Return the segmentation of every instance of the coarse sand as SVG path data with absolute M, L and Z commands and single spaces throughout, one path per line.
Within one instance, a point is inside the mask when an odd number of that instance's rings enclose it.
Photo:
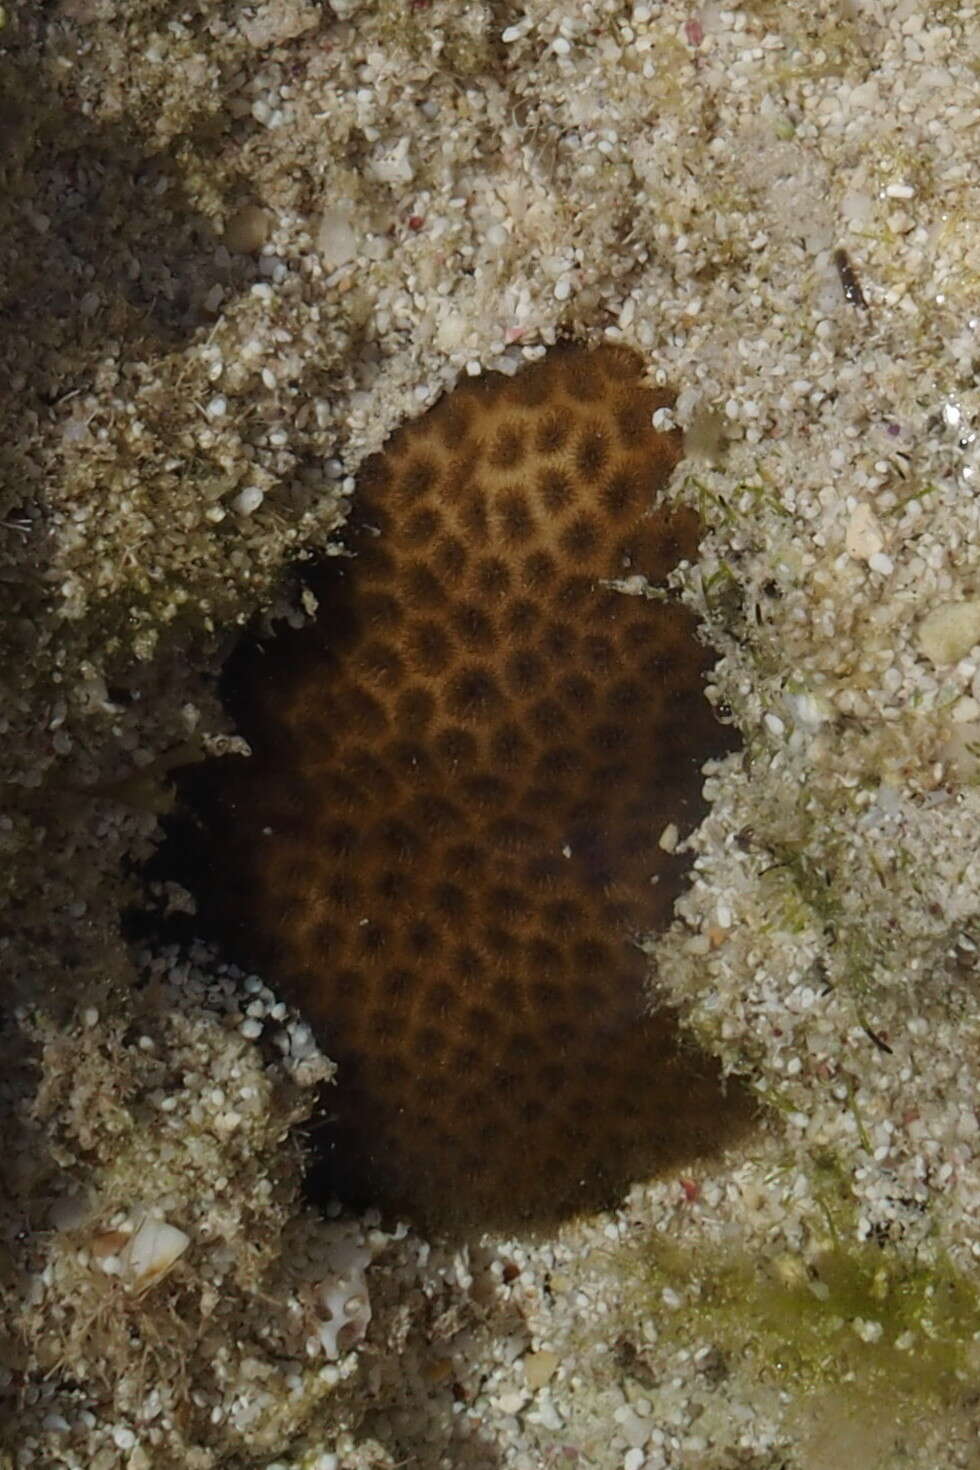
M 978 6 L 898 0 L 749 0 L 744 6 L 419 0 L 9 2 L 0 8 L 0 895 L 5 1004 L 0 1022 L 0 1466 L 76 1470 L 388 1469 L 825 1470 L 978 1465 L 980 752 Z M 651 945 L 652 1000 L 676 1006 L 692 1038 L 759 1093 L 760 1125 L 725 1157 L 636 1186 L 622 1208 L 543 1237 L 444 1246 L 374 1217 L 325 1219 L 301 1203 L 301 1123 L 334 1066 L 262 976 L 242 977 L 201 946 L 184 953 L 121 922 L 133 908 L 187 909 L 188 894 L 144 879 L 178 765 L 241 746 L 217 699 L 215 677 L 240 627 L 256 614 L 299 623 L 314 610 L 291 564 L 338 550 L 359 461 L 464 374 L 516 370 L 560 338 L 629 345 L 677 400 L 657 427 L 681 426 L 687 450 L 668 492 L 702 514 L 702 549 L 672 580 L 717 654 L 713 694 L 741 732 L 742 749 L 705 772 L 710 814 L 687 844 L 694 871 L 671 932 Z

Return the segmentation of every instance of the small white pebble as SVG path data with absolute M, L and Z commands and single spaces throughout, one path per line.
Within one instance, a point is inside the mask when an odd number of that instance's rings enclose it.
M 359 250 L 360 242 L 347 209 L 332 208 L 324 211 L 316 238 L 316 245 L 325 269 L 330 272 L 337 270 L 355 258 Z
M 233 506 L 237 514 L 244 517 L 252 515 L 261 505 L 264 499 L 264 492 L 259 486 L 247 486 L 234 498 Z
M 919 627 L 918 640 L 921 651 L 936 665 L 950 664 L 967 655 L 972 647 L 980 641 L 980 598 L 967 601 L 941 604 L 924 617 Z
M 884 539 L 877 519 L 870 507 L 864 502 L 855 507 L 845 533 L 845 547 L 849 555 L 857 559 L 868 561 L 883 550 Z
M 660 835 L 658 844 L 663 851 L 670 853 L 675 852 L 679 837 L 679 830 L 676 824 L 670 823 L 665 827 Z
M 853 1326 L 856 1333 L 866 1343 L 874 1343 L 880 1340 L 883 1334 L 883 1328 L 880 1322 L 873 1320 L 867 1320 L 859 1317 L 854 1319 Z
M 242 1022 L 239 1028 L 241 1035 L 247 1039 L 252 1040 L 258 1039 L 262 1034 L 263 1029 L 262 1023 L 253 1018 L 248 1018 Z
M 214 396 L 207 405 L 205 411 L 206 416 L 210 419 L 215 419 L 223 417 L 227 411 L 227 398 L 223 395 L 219 394 Z
M 894 569 L 894 564 L 891 558 L 883 552 L 875 552 L 868 560 L 868 565 L 871 570 L 882 575 L 890 575 Z
M 954 723 L 971 723 L 980 719 L 980 703 L 971 696 L 964 696 L 953 706 L 952 716 Z

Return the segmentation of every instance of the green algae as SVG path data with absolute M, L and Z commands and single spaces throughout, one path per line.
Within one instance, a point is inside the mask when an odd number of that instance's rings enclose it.
M 893 1241 L 886 1230 L 858 1240 L 856 1210 L 840 1165 L 830 1156 L 819 1156 L 812 1161 L 815 1207 L 803 1222 L 806 1246 L 767 1257 L 750 1253 L 741 1246 L 721 1247 L 708 1260 L 673 1237 L 655 1233 L 624 1263 L 626 1276 L 636 1284 L 628 1308 L 642 1319 L 654 1318 L 661 1344 L 675 1336 L 679 1347 L 698 1335 L 756 1379 L 806 1396 L 831 1385 L 851 1398 L 891 1404 L 896 1416 L 960 1402 L 980 1388 L 980 1286 L 942 1252 Z M 664 1311 L 664 1291 L 684 1294 L 683 1310 Z

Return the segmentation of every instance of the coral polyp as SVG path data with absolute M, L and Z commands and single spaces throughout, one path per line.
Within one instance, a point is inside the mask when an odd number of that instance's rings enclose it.
M 334 559 L 315 578 L 318 618 L 259 647 L 246 640 L 227 668 L 226 695 L 254 755 L 209 763 L 188 782 L 208 874 L 197 886 L 203 917 L 241 962 L 259 969 L 305 1012 L 339 1069 L 320 1139 L 329 1187 L 349 1201 L 404 1211 L 429 1224 L 551 1220 L 613 1200 L 631 1182 L 719 1142 L 744 1109 L 736 1094 L 723 1095 L 716 1063 L 680 1039 L 675 1017 L 645 1004 L 648 963 L 634 938 L 667 925 L 685 874 L 683 860 L 659 841 L 666 826 L 692 827 L 702 814 L 701 765 L 733 744 L 703 694 L 710 659 L 689 612 L 670 598 L 627 597 L 610 582 L 638 573 L 657 584 L 698 545 L 693 511 L 654 505 L 680 455 L 678 436 L 651 427 L 667 397 L 643 384 L 641 360 L 622 348 L 556 350 L 518 374 L 465 381 L 363 466 L 347 536 L 351 559 Z

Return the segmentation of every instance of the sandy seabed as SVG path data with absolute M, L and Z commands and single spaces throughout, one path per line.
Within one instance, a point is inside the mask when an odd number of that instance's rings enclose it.
M 66 0 L 0 7 L 0 638 L 3 1155 L 0 1164 L 0 1465 L 350 1470 L 360 1466 L 741 1470 L 980 1465 L 978 1015 L 980 699 L 978 7 L 881 0 L 715 5 L 384 0 L 239 4 Z M 561 336 L 637 347 L 657 385 L 672 384 L 688 451 L 670 491 L 702 512 L 702 555 L 675 580 L 720 656 L 713 679 L 743 736 L 743 751 L 706 775 L 712 811 L 691 842 L 693 882 L 656 954 L 655 998 L 677 1005 L 696 1039 L 753 1084 L 765 1109 L 757 1131 L 724 1159 L 636 1188 L 621 1210 L 534 1242 L 491 1239 L 454 1251 L 370 1219 L 325 1221 L 299 1204 L 301 1156 L 291 1134 L 332 1065 L 262 978 L 235 976 L 211 953 L 138 948 L 121 936 L 120 913 L 146 900 L 139 869 L 155 846 L 175 764 L 235 747 L 213 680 L 237 628 L 260 607 L 296 621 L 307 613 L 283 566 L 335 543 L 361 458 L 464 374 L 516 370 Z

